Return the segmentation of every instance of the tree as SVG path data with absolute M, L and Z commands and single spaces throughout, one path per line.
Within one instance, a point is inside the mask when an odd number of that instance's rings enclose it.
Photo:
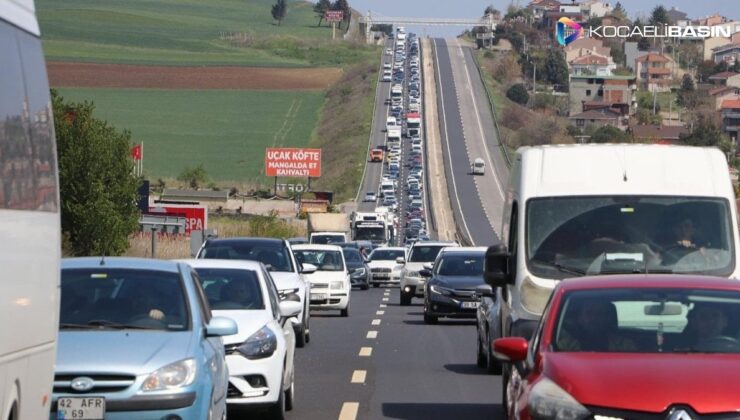
M 646 51 L 650 50 L 651 45 L 649 39 L 645 37 L 641 37 L 638 42 L 637 48 L 641 51 Z
M 321 24 L 325 15 L 325 12 L 331 9 L 331 4 L 330 0 L 320 0 L 314 5 L 313 10 L 317 15 L 319 19 L 319 22 L 317 26 L 321 26 Z
M 695 85 L 693 79 L 690 74 L 684 74 L 682 81 L 680 90 L 683 92 L 687 92 L 694 91 L 695 89 Z
M 526 88 L 523 84 L 519 83 L 511 86 L 506 93 L 507 98 L 519 104 L 524 105 L 529 101 L 529 95 Z
M 712 60 L 706 60 L 704 61 L 700 61 L 697 65 L 697 76 L 699 83 L 706 82 L 710 76 L 714 74 L 714 70 L 715 64 Z
M 347 0 L 336 0 L 332 6 L 332 10 L 343 11 L 343 21 L 349 21 L 351 16 L 351 9 L 349 4 Z M 341 21 L 339 26 L 341 29 Z
M 591 136 L 589 141 L 593 143 L 619 143 L 630 142 L 630 137 L 628 134 L 614 126 L 610 125 L 604 125 L 595 130 Z
M 120 132 L 103 120 L 93 117 L 94 104 L 88 102 L 80 103 L 67 102 L 53 89 L 51 93 L 57 142 L 61 204 L 62 233 L 65 239 L 65 254 L 80 256 L 87 255 L 121 255 L 128 247 L 128 237 L 138 229 L 138 210 L 136 206 L 138 182 L 132 171 L 133 165 L 130 155 L 131 137 L 128 131 Z
M 719 147 L 728 153 L 731 143 L 716 125 L 709 116 L 700 113 L 693 124 L 693 127 L 690 133 L 681 135 L 680 140 L 687 145 L 699 146 Z
M 177 178 L 179 181 L 186 182 L 190 185 L 191 188 L 196 189 L 198 188 L 200 184 L 206 183 L 209 179 L 208 175 L 202 163 L 194 167 L 187 167 L 179 174 Z
M 287 13 L 287 5 L 286 0 L 277 0 L 276 4 L 272 6 L 271 12 L 273 19 L 277 21 L 279 26 L 280 26 Z
M 495 6 L 492 5 L 490 5 L 486 7 L 484 11 L 484 16 L 489 15 L 500 16 L 500 11 L 493 7 Z
M 652 26 L 658 26 L 667 25 L 671 23 L 666 10 L 662 5 L 657 5 L 653 10 L 649 21 Z
M 559 49 L 550 49 L 548 51 L 545 63 L 545 69 L 546 80 L 557 87 L 557 90 L 562 91 L 567 91 L 568 89 L 569 74 L 567 64 L 565 60 L 564 55 Z
M 618 1 L 615 6 L 611 13 L 613 16 L 618 18 L 621 20 L 625 20 L 627 17 L 627 13 L 623 6 L 622 6 L 621 2 Z

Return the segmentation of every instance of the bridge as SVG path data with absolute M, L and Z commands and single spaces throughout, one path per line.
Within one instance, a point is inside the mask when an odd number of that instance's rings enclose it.
M 492 15 L 487 15 L 480 18 L 441 18 L 407 17 L 388 17 L 370 11 L 365 15 L 360 17 L 359 24 L 364 26 L 365 36 L 369 37 L 371 26 L 377 24 L 406 25 L 433 26 L 454 26 L 477 27 L 484 27 L 489 28 L 494 31 L 498 22 Z

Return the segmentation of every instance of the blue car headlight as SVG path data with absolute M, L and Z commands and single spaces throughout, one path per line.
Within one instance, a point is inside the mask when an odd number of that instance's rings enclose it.
M 277 350 L 277 340 L 273 331 L 266 326 L 265 326 L 253 334 L 241 345 L 236 350 L 238 351 L 248 359 L 253 360 L 269 357 Z
M 364 268 L 359 268 L 355 270 L 352 274 L 352 277 L 361 277 L 365 276 L 366 272 L 365 268 L 363 267 Z
M 452 295 L 452 291 L 449 289 L 436 285 L 431 285 L 429 288 L 432 293 L 448 296 Z
M 196 364 L 194 359 L 188 359 L 176 362 L 163 367 L 149 374 L 142 385 L 141 390 L 145 392 L 168 390 L 177 389 L 191 385 L 194 381 L 197 371 Z

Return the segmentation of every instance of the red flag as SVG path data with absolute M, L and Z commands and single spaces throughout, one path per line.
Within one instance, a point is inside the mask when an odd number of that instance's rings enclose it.
M 137 161 L 142 159 L 142 149 L 141 144 L 139 144 L 132 147 L 131 152 L 131 156 L 134 160 L 138 160 Z

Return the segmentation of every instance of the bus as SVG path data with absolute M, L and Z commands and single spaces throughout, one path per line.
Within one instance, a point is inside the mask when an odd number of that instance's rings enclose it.
M 0 0 L 0 62 L 3 66 L 0 81 L 0 266 L 2 270 L 0 277 L 0 350 L 0 420 L 37 420 L 49 417 L 56 351 L 60 297 L 60 273 L 61 239 L 59 187 L 53 116 L 45 64 L 33 0 Z

